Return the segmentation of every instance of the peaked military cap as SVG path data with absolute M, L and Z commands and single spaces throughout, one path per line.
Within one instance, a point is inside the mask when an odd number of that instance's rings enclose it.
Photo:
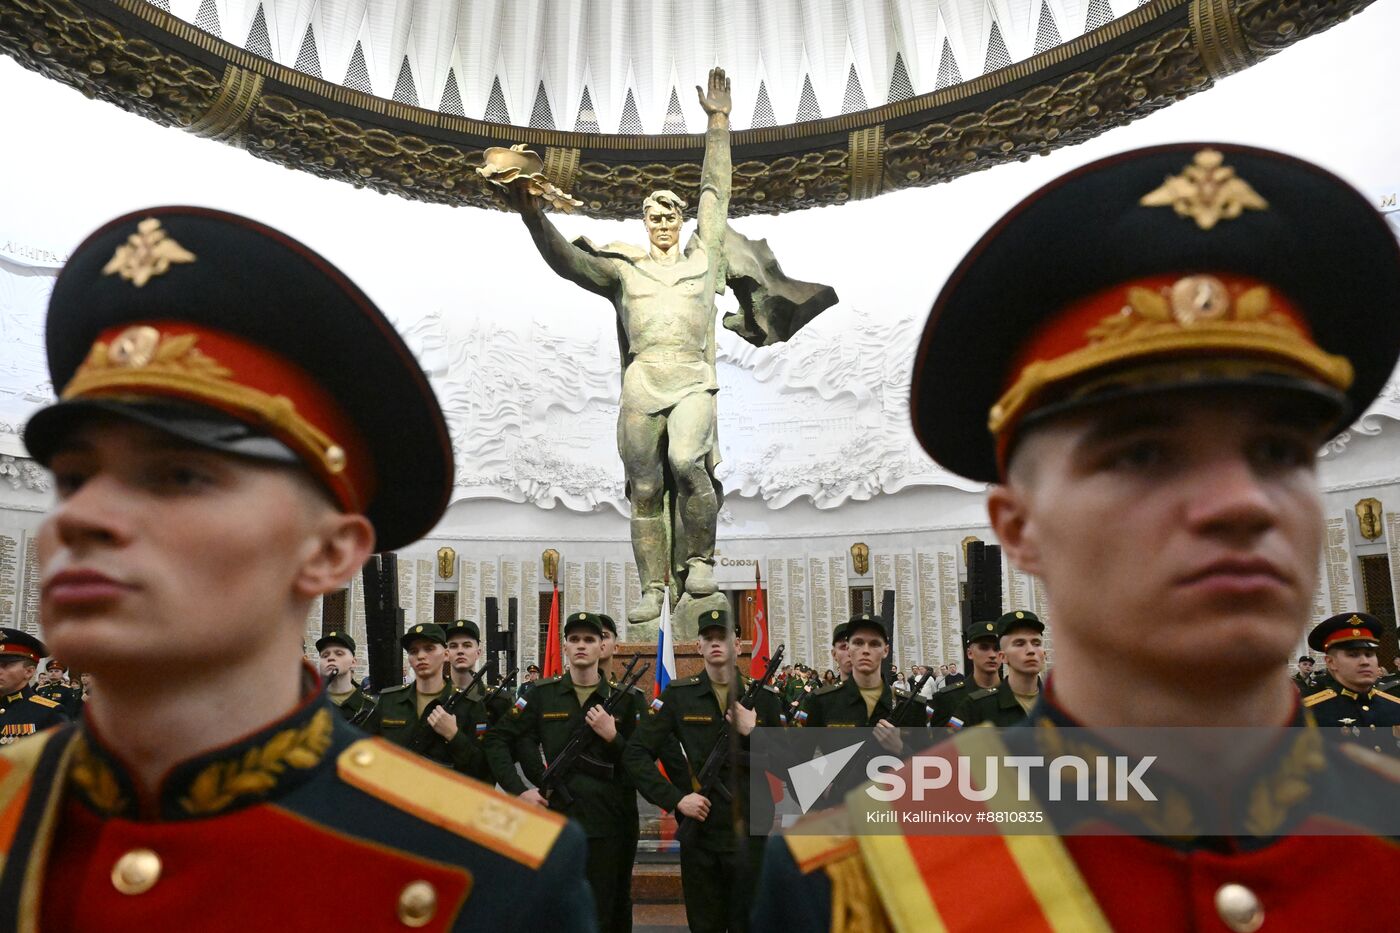
M 17 629 L 9 628 L 0 628 L 0 658 L 9 658 L 18 657 L 26 659 L 36 664 L 42 659 L 48 656 L 48 651 L 43 642 L 36 637 Z
M 1324 652 L 1333 647 L 1370 648 L 1380 648 L 1380 635 L 1386 631 L 1386 625 L 1373 615 L 1358 612 L 1337 614 L 1322 621 L 1308 634 L 1307 645 L 1314 650 Z
M 849 622 L 842 622 L 837 624 L 833 627 L 832 638 L 832 646 L 848 640 L 849 632 Z
M 444 635 L 449 640 L 459 633 L 479 643 L 482 639 L 479 626 L 474 621 L 466 619 L 457 619 L 444 628 Z
M 997 637 L 999 638 L 1016 629 L 1027 628 L 1043 633 L 1046 627 L 1034 612 L 1021 610 L 1016 610 L 1002 614 L 995 623 Z
M 964 632 L 964 638 L 969 643 L 976 640 L 986 638 L 995 640 L 999 638 L 996 621 L 973 622 Z
M 606 629 L 616 637 L 618 633 L 614 620 L 605 614 L 581 611 L 568 615 L 564 625 L 564 633 L 566 634 L 573 628 L 581 626 L 593 629 L 600 637 Z
M 413 640 L 426 639 L 445 646 L 446 638 L 442 626 L 435 623 L 423 623 L 411 626 L 407 628 L 401 638 L 401 646 L 406 652 Z
M 324 635 L 315 642 L 315 647 L 318 653 L 330 644 L 338 644 L 344 647 L 353 655 L 356 650 L 356 644 L 354 640 L 346 631 L 332 631 Z
M 1299 417 L 1317 419 L 1339 432 L 1378 395 L 1395 366 L 1400 337 L 1394 297 L 1400 293 L 1400 246 L 1374 206 L 1351 186 L 1316 166 L 1278 152 L 1239 146 L 1193 143 L 1136 150 L 1092 163 L 1051 182 L 1015 207 L 986 233 L 952 274 L 933 306 L 914 363 L 910 409 L 916 436 L 937 463 L 964 477 L 989 482 L 1001 479 L 1020 430 L 1076 407 L 1109 399 L 1191 388 L 1256 386 L 1291 392 L 1300 400 Z
M 236 215 L 194 207 L 160 207 L 129 214 L 102 226 L 79 246 L 58 277 L 49 304 L 46 328 L 48 366 L 59 400 L 31 417 L 24 438 L 33 457 L 45 465 L 78 422 L 97 415 L 119 415 L 207 448 L 262 460 L 303 465 L 345 512 L 364 514 L 375 527 L 378 551 L 410 544 L 431 529 L 446 507 L 453 480 L 452 449 L 441 409 L 413 354 L 374 303 L 342 273 L 307 247 L 267 226 Z
M 700 613 L 697 622 L 697 631 L 702 632 L 710 628 L 718 627 L 731 628 L 737 636 L 740 632 L 740 623 L 727 608 L 704 611 Z
M 879 632 L 888 643 L 890 637 L 888 627 L 884 619 L 878 615 L 863 613 L 852 617 L 846 624 L 847 628 L 846 633 L 848 640 L 859 629 L 868 629 Z

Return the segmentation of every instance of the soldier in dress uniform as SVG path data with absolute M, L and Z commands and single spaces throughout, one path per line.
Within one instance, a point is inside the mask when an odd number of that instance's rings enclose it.
M 30 685 L 40 660 L 49 654 L 42 641 L 20 630 L 0 627 L 0 745 L 8 745 L 48 728 L 68 721 L 60 703 L 41 694 Z
M 962 720 L 953 721 L 953 714 L 958 705 L 970 692 L 981 689 L 995 690 L 1000 683 L 1001 659 L 995 621 L 975 622 L 964 630 L 963 639 L 966 645 L 966 656 L 972 671 L 972 680 L 953 679 L 950 673 L 948 683 L 934 694 L 929 704 L 933 711 L 928 724 L 932 727 L 950 726 L 961 729 Z
M 569 614 L 564 624 L 564 650 L 568 665 L 564 675 L 537 680 L 529 692 L 519 698 L 506 716 L 487 732 L 483 747 L 498 784 L 507 791 L 540 808 L 548 807 L 578 821 L 588 837 L 586 872 L 596 903 L 599 930 L 630 932 L 632 928 L 631 877 L 639 831 L 636 791 L 621 767 L 622 752 L 643 712 L 638 693 L 628 691 L 609 716 L 602 704 L 618 689 L 603 679 L 599 667 L 606 617 L 588 611 Z M 553 763 L 580 727 L 594 733 L 577 766 L 562 778 L 569 801 L 556 791 L 547 800 L 538 787 L 547 763 Z M 517 761 L 532 786 L 528 786 L 516 771 Z
M 747 758 L 749 739 L 755 726 L 780 727 L 783 721 L 780 696 L 772 687 L 758 689 L 751 709 L 738 703 L 751 682 L 736 669 L 738 624 L 727 610 L 713 610 L 700 614 L 697 645 L 705 667 L 699 674 L 671 682 L 650 706 L 624 752 L 624 762 L 637 788 L 650 802 L 698 823 L 697 835 L 681 845 L 681 875 L 688 927 L 694 933 L 719 933 L 748 930 L 748 914 L 760 868 L 764 837 L 750 834 L 750 825 L 766 831 L 772 820 L 771 801 L 755 801 L 750 809 Z M 711 799 L 691 789 L 714 749 L 724 740 L 727 758 L 719 779 L 732 799 Z M 654 763 L 678 742 L 685 752 L 678 765 L 664 760 L 665 779 Z
M 413 683 L 387 688 L 379 693 L 376 706 L 366 724 L 366 730 L 460 773 L 478 777 L 488 773 L 480 744 L 475 740 L 475 723 L 466 697 L 458 696 L 456 688 L 448 675 L 447 637 L 442 627 L 434 622 L 412 625 L 401 638 L 401 645 L 408 657 L 414 676 Z
M 958 705 L 952 718 L 958 720 L 963 727 L 986 723 L 1000 727 L 1016 725 L 1024 721 L 1041 693 L 1041 674 L 1044 668 L 1043 624 L 1035 614 L 1028 611 L 1018 610 L 1003 614 L 996 622 L 998 651 L 1007 668 L 1007 675 L 995 688 L 980 688 L 970 691 Z
M 175 927 L 212 933 L 268 929 L 322 931 L 590 929 L 578 829 L 349 726 L 326 698 L 301 644 L 314 599 L 344 588 L 373 551 L 404 548 L 434 526 L 448 502 L 453 473 L 450 436 L 418 361 L 369 298 L 326 260 L 284 234 L 246 218 L 202 208 L 164 206 L 107 223 L 76 248 L 54 285 L 46 325 L 49 372 L 61 400 L 33 415 L 24 432 L 30 455 L 53 471 L 57 501 L 38 532 L 41 619 L 47 644 L 77 668 L 95 673 L 84 719 L 0 751 L 0 824 L 0 929 L 123 933 Z M 306 894 L 313 876 L 340 881 L 332 904 Z
M 57 703 L 65 716 L 70 719 L 75 719 L 79 716 L 82 706 L 82 687 L 66 682 L 67 668 L 57 659 L 51 658 L 45 667 L 45 672 L 48 676 L 48 683 L 35 689 L 37 694 Z
M 1400 698 L 1377 687 L 1382 670 L 1377 658 L 1380 636 L 1386 629 L 1384 623 L 1368 613 L 1342 613 L 1331 617 L 1318 624 L 1308 636 L 1309 648 L 1324 653 L 1329 681 L 1320 689 L 1303 696 L 1302 702 L 1320 726 L 1362 743 L 1378 752 L 1394 755 L 1400 754 Z
M 1317 678 L 1314 669 L 1314 660 L 1310 655 L 1299 656 L 1297 663 L 1297 673 L 1291 678 L 1301 694 L 1307 694 L 1316 686 Z
M 1375 833 L 1375 815 L 1393 812 L 1400 780 L 1394 761 L 1356 743 L 1327 742 L 1280 672 L 1309 618 L 1325 534 L 1315 454 L 1381 393 L 1400 356 L 1400 245 L 1370 199 L 1319 167 L 1275 152 L 1241 146 L 1180 144 L 1128 152 L 1081 167 L 1038 190 L 996 223 L 955 269 L 936 300 L 915 358 L 910 405 L 916 436 L 937 463 L 964 478 L 988 483 L 989 521 L 1008 561 L 1045 583 L 1058 661 L 1023 729 L 961 729 L 934 753 L 972 756 L 994 747 L 1051 755 L 1068 728 L 1244 726 L 1279 731 L 1256 771 L 1237 776 L 1211 766 L 1172 779 L 1185 806 L 1095 810 L 1116 835 L 1052 834 L 1053 821 L 1036 835 L 856 835 L 854 802 L 819 819 L 821 835 L 790 835 L 772 840 L 754 923 L 786 931 L 1047 929 L 1140 931 L 1312 929 L 1319 901 L 1352 884 L 1359 864 L 1377 878 L 1400 872 L 1400 845 Z M 1400 889 L 1390 886 L 1366 899 L 1329 899 L 1326 924 L 1335 929 L 1365 928 L 1400 911 Z M 1191 826 L 1232 799 L 1250 816 L 1230 838 L 1203 836 Z M 922 808 L 962 798 L 954 789 L 924 796 Z
M 363 725 L 368 721 L 376 704 L 375 700 L 366 694 L 353 679 L 356 645 L 354 640 L 347 632 L 336 630 L 325 634 L 315 642 L 321 675 L 326 682 L 327 696 L 337 708 L 344 719 L 354 725 Z

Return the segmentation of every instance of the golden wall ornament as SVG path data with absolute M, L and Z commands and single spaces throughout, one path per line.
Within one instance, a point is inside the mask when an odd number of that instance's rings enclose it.
M 437 550 L 438 573 L 440 578 L 444 580 L 451 580 L 456 571 L 456 552 L 451 546 L 443 546 Z
M 859 542 L 852 545 L 850 548 L 854 570 L 858 576 L 864 576 L 868 574 L 869 570 L 869 562 L 870 550 L 868 545 L 862 542 Z
M 596 217 L 631 220 L 645 194 L 663 187 L 693 201 L 698 191 L 703 134 L 640 136 L 580 133 L 497 124 L 441 113 L 354 91 L 267 60 L 202 31 L 145 0 L 18 0 L 0 4 L 0 49 L 27 68 L 163 125 L 176 126 L 244 148 L 256 156 L 323 177 L 427 202 L 506 209 L 496 189 L 472 173 L 487 148 L 526 143 L 543 151 L 547 177 L 581 201 L 580 212 Z M 1086 140 L 1212 86 L 1215 81 L 1352 16 L 1373 0 L 1151 0 L 1102 27 L 1010 66 L 934 92 L 848 115 L 734 132 L 731 216 L 785 212 L 934 184 Z
M 1373 498 L 1364 498 L 1356 503 L 1355 510 L 1358 520 L 1358 528 L 1363 538 L 1369 541 L 1379 540 L 1383 533 L 1383 506 L 1380 500 Z
M 557 584 L 559 581 L 558 575 L 560 555 L 557 550 L 551 548 L 545 550 L 541 555 L 544 577 L 552 583 Z

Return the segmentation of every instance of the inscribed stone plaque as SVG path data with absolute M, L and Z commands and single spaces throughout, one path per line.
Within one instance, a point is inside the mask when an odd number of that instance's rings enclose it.
M 895 587 L 895 632 L 900 651 L 897 665 L 905 671 L 910 664 L 924 664 L 924 655 L 920 640 L 920 628 L 915 609 L 914 562 L 912 553 L 898 553 L 893 556 Z
M 786 560 L 787 576 L 787 602 L 789 626 L 790 653 L 794 661 L 815 667 L 811 645 L 806 562 L 804 558 L 790 558 Z
M 950 660 L 948 650 L 943 641 L 939 615 L 940 592 L 937 578 L 937 554 L 919 551 L 916 556 L 917 585 L 919 597 L 918 622 L 923 643 L 924 663 L 934 666 L 946 663 Z
M 785 663 L 792 663 L 794 659 L 789 620 L 787 592 L 787 581 L 786 562 L 781 559 L 769 559 L 767 563 L 765 578 L 766 586 L 765 597 L 771 643 L 775 646 L 781 644 L 786 645 Z
M 820 646 L 828 646 L 831 641 L 831 608 L 832 594 L 829 583 L 829 558 L 824 557 L 809 557 L 807 562 L 809 601 L 809 614 L 811 621 L 812 650 L 814 654 L 820 650 Z

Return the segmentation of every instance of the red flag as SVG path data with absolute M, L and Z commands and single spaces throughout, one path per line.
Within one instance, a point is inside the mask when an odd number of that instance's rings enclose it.
M 547 637 L 544 656 L 541 666 L 541 678 L 547 678 L 562 675 L 562 653 L 560 637 L 559 598 L 557 583 L 555 581 L 549 616 Z
M 769 644 L 766 611 L 766 602 L 761 582 L 761 574 L 757 560 L 755 566 L 756 590 L 754 616 L 754 636 L 749 673 L 752 678 L 761 678 L 765 675 L 769 660 Z

